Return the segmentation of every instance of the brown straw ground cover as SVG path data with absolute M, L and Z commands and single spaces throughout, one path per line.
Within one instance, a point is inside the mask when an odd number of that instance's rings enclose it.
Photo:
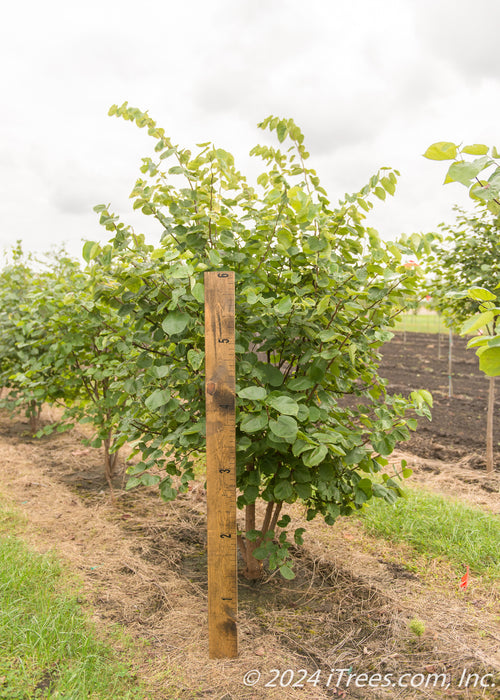
M 239 659 L 209 661 L 207 651 L 205 496 L 202 481 L 196 483 L 187 495 L 170 504 L 161 503 L 154 488 L 124 492 L 120 476 L 115 482 L 115 504 L 109 502 L 98 452 L 82 446 L 80 429 L 38 440 L 30 439 L 26 422 L 0 416 L 1 494 L 25 514 L 27 524 L 22 536 L 38 551 L 54 550 L 83 580 L 86 604 L 102 630 L 117 622 L 137 641 L 138 674 L 150 684 L 152 700 L 287 698 L 494 698 L 500 686 L 500 618 L 498 582 L 472 575 L 467 591 L 459 590 L 457 575 L 444 559 L 430 561 L 406 545 L 393 543 L 368 535 L 359 519 L 340 519 L 332 529 L 319 522 L 309 523 L 304 547 L 295 552 L 297 577 L 291 582 L 272 576 L 262 583 L 251 584 L 240 578 Z M 500 506 L 498 475 L 486 480 L 471 464 L 438 462 L 417 457 L 407 457 L 415 472 L 413 481 L 444 494 L 449 493 L 498 513 Z M 458 687 L 463 670 L 497 684 L 497 689 L 474 687 L 474 675 L 468 689 Z M 341 680 L 331 669 L 352 669 L 353 673 L 366 673 L 374 685 L 346 683 L 347 670 Z M 242 683 L 246 672 L 256 669 L 263 675 L 254 687 Z M 449 688 L 432 687 L 432 678 L 447 673 Z M 389 676 L 394 683 L 404 674 L 406 687 L 385 687 L 383 678 Z M 298 524 L 303 518 L 299 508 L 288 510 Z

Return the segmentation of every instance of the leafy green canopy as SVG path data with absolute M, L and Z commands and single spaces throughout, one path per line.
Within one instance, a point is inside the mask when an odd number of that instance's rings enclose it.
M 89 443 L 94 447 L 105 446 L 106 450 L 113 446 L 114 435 L 121 412 L 125 411 L 128 399 L 124 391 L 123 383 L 129 376 L 128 364 L 134 355 L 134 350 L 127 338 L 127 324 L 107 305 L 100 304 L 94 297 L 94 287 L 102 282 L 102 272 L 98 267 L 82 272 L 78 263 L 68 259 L 65 265 L 60 265 L 60 271 L 53 271 L 49 282 L 31 294 L 24 310 L 33 314 L 50 346 L 41 355 L 39 364 L 30 366 L 27 375 L 32 381 L 42 387 L 45 393 L 44 401 L 60 404 L 65 408 L 58 426 L 70 428 L 75 421 L 91 424 L 95 431 L 94 439 Z M 41 433 L 48 433 L 54 429 L 54 425 L 48 425 Z
M 495 146 L 490 148 L 484 144 L 472 144 L 463 146 L 448 142 L 438 142 L 431 145 L 423 155 L 430 160 L 452 160 L 446 175 L 444 184 L 455 182 L 460 183 L 468 188 L 470 197 L 477 203 L 485 205 L 489 211 L 495 215 L 500 215 L 500 154 Z M 489 179 L 484 179 L 487 174 Z
M 499 219 L 483 208 L 469 214 L 456 207 L 457 216 L 455 224 L 441 226 L 442 234 L 433 244 L 433 253 L 427 269 L 432 275 L 434 304 L 447 319 L 448 324 L 458 329 L 473 314 L 478 310 L 478 303 L 486 301 L 468 295 L 469 288 L 489 287 L 495 280 L 500 282 L 500 249 L 498 245 L 499 227 Z
M 478 356 L 480 369 L 489 377 L 500 376 L 500 316 L 499 295 L 500 283 L 495 286 L 495 292 L 479 287 L 472 288 L 468 290 L 469 297 L 479 303 L 479 308 L 477 313 L 463 323 L 461 330 L 462 335 L 480 331 L 479 336 L 473 337 L 468 343 L 467 348 L 475 348 Z
M 75 421 L 90 423 L 96 432 L 90 443 L 93 447 L 105 446 L 105 458 L 109 460 L 109 451 L 113 446 L 115 429 L 120 415 L 126 408 L 127 397 L 122 382 L 129 376 L 128 365 L 135 351 L 128 341 L 126 323 L 107 305 L 99 304 L 94 298 L 94 285 L 100 281 L 102 271 L 97 267 L 83 272 L 79 263 L 60 250 L 37 260 L 23 253 L 19 245 L 11 254 L 12 260 L 0 271 L 0 381 L 7 390 L 1 405 L 14 410 L 27 406 L 28 415 L 34 416 L 44 402 L 64 408 L 58 421 L 44 427 L 38 435 L 69 429 Z M 110 331 L 115 331 L 115 341 L 109 346 Z
M 70 260 L 62 249 L 37 261 L 32 255 L 24 253 L 19 242 L 12 250 L 10 255 L 0 273 L 0 382 L 2 387 L 8 390 L 0 404 L 15 411 L 25 408 L 28 415 L 34 420 L 43 402 L 47 400 L 47 381 L 56 376 L 57 368 L 50 367 L 47 375 L 39 376 L 40 369 L 46 366 L 46 360 L 53 347 L 45 325 L 46 318 L 35 306 L 35 300 L 46 295 L 63 268 L 77 264 Z
M 452 234 L 446 238 L 443 247 L 437 249 L 437 265 L 434 270 L 437 275 L 438 307 L 448 318 L 450 325 L 460 324 L 462 335 L 481 330 L 481 337 L 472 339 L 467 347 L 476 347 L 481 370 L 491 377 L 500 375 L 500 343 L 498 317 L 500 310 L 497 291 L 500 287 L 500 249 L 497 241 L 500 228 L 500 154 L 496 148 L 481 144 L 459 146 L 451 142 L 439 142 L 431 145 L 423 155 L 432 160 L 453 160 L 446 175 L 445 184 L 457 182 L 467 187 L 471 198 L 477 203 L 476 213 L 471 215 L 460 214 L 456 227 L 444 227 Z M 485 173 L 489 174 L 488 180 L 482 179 Z
M 314 170 L 308 168 L 302 133 L 293 121 L 269 117 L 258 126 L 276 133 L 280 147 L 256 146 L 251 153 L 261 158 L 266 168 L 253 188 L 237 170 L 231 154 L 208 143 L 199 144 L 196 154 L 175 145 L 149 116 L 124 104 L 109 111 L 146 129 L 156 142 L 156 158 L 143 158 L 142 175 L 131 192 L 135 208 L 156 219 L 162 230 L 161 244 L 155 248 L 102 205 L 96 207 L 101 223 L 114 236 L 107 246 L 89 242 L 83 251 L 88 263 L 110 272 L 98 290 L 100 302 L 106 301 L 122 318 L 130 320 L 129 334 L 137 353 L 134 370 L 124 387 L 134 400 L 121 421 L 122 441 L 133 441 L 143 460 L 130 470 L 129 486 L 158 483 L 163 498 L 172 500 L 193 476 L 193 461 L 203 454 L 205 440 L 203 271 L 233 269 L 236 277 L 237 471 L 240 508 L 260 498 L 268 502 L 305 503 L 309 519 L 321 513 L 328 523 L 360 506 L 374 495 L 393 501 L 401 492 L 396 479 L 373 479 L 398 441 L 407 439 L 417 420 L 405 417 L 409 411 L 428 416 L 429 393 L 415 391 L 411 400 L 390 396 L 377 372 L 378 348 L 389 339 L 395 313 L 413 293 L 419 270 L 405 268 L 402 255 L 415 255 L 428 244 L 419 235 L 398 243 L 382 243 L 374 230 L 363 227 L 363 212 L 372 208 L 370 197 L 394 193 L 397 174 L 385 168 L 358 193 L 346 197 L 337 208 L 332 208 Z

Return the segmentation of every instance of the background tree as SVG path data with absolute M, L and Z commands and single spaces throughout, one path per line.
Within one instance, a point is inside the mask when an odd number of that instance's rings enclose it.
M 455 182 L 460 183 L 468 188 L 470 197 L 477 203 L 484 205 L 488 211 L 496 216 L 500 215 L 500 154 L 495 147 L 489 147 L 484 144 L 458 145 L 452 142 L 438 142 L 430 145 L 423 156 L 429 159 L 440 161 L 453 161 L 449 167 L 443 184 Z M 488 180 L 484 179 L 488 174 Z
M 286 577 L 293 577 L 286 528 L 291 519 L 281 511 L 284 503 L 302 502 L 309 520 L 320 514 L 331 525 L 340 514 L 350 514 L 375 495 L 392 502 L 402 493 L 397 478 L 377 476 L 397 442 L 407 439 L 416 422 L 407 412 L 429 416 L 427 392 L 414 392 L 411 400 L 387 394 L 385 381 L 377 375 L 378 349 L 391 335 L 395 307 L 410 296 L 419 271 L 404 268 L 402 254 L 414 255 L 427 243 L 418 235 L 398 243 L 382 243 L 374 230 L 363 227 L 363 211 L 370 210 L 372 194 L 381 198 L 395 191 L 396 173 L 385 168 L 360 191 L 332 208 L 315 172 L 304 165 L 308 157 L 301 132 L 292 120 L 269 117 L 259 127 L 275 131 L 281 148 L 258 146 L 251 151 L 266 165 L 254 189 L 235 168 L 233 156 L 209 143 L 200 144 L 196 154 L 175 145 L 149 116 L 125 104 L 109 112 L 146 128 L 155 141 L 156 159 L 145 158 L 132 194 L 135 208 L 156 219 L 163 232 L 159 248 L 148 244 L 101 204 L 97 207 L 102 225 L 115 234 L 109 244 L 89 251 L 95 266 L 110 269 L 96 295 L 101 304 L 104 300 L 130 321 L 131 342 L 138 349 L 133 376 L 126 386 L 133 399 L 121 424 L 122 440 L 132 440 L 143 459 L 130 470 L 129 486 L 158 483 L 163 498 L 172 500 L 193 478 L 193 461 L 205 452 L 203 272 L 208 269 L 236 271 L 237 465 L 238 506 L 245 509 L 245 531 L 238 539 L 248 578 L 258 577 L 265 558 Z M 265 501 L 263 521 L 257 524 L 256 501 Z M 302 530 L 294 531 L 295 542 L 301 543 Z
M 59 419 L 39 430 L 38 435 L 70 429 L 75 422 L 91 424 L 95 434 L 86 441 L 93 447 L 103 447 L 105 476 L 110 486 L 116 463 L 115 437 L 119 417 L 126 408 L 128 397 L 122 382 L 129 377 L 127 365 L 135 350 L 127 340 L 127 323 L 109 304 L 101 305 L 94 299 L 94 286 L 102 273 L 96 266 L 86 271 L 62 250 L 37 262 L 24 257 L 19 247 L 14 250 L 12 263 L 5 266 L 0 275 L 0 370 L 8 393 L 3 403 L 12 410 L 27 405 L 33 432 L 39 427 L 36 423 L 42 404 L 55 405 L 62 409 Z M 89 248 L 88 243 L 84 249 L 85 256 Z
M 477 313 L 463 323 L 461 331 L 463 335 L 479 330 L 481 335 L 469 341 L 468 346 L 477 348 L 476 352 L 479 358 L 479 367 L 489 378 L 488 406 L 487 415 L 486 460 L 486 468 L 488 473 L 492 473 L 494 469 L 493 434 L 493 424 L 495 393 L 495 377 L 500 375 L 500 309 L 499 305 L 500 295 L 496 290 L 500 288 L 500 283 L 495 287 L 495 293 L 483 288 L 475 287 L 468 290 L 469 297 L 480 304 Z
M 116 437 L 119 422 L 129 400 L 123 384 L 129 377 L 128 366 L 135 352 L 128 338 L 127 321 L 108 305 L 99 304 L 94 297 L 94 286 L 100 282 L 101 270 L 96 267 L 82 271 L 78 262 L 68 258 L 59 262 L 50 279 L 50 285 L 32 292 L 26 300 L 27 306 L 43 328 L 50 346 L 25 373 L 33 384 L 44 383 L 46 403 L 58 405 L 64 410 L 56 425 L 48 425 L 40 433 L 47 434 L 56 429 L 71 428 L 75 422 L 91 425 L 94 435 L 86 443 L 103 451 L 105 477 L 111 490 L 118 456 Z M 90 246 L 86 245 L 84 251 L 85 257 Z
M 500 343 L 498 339 L 498 295 L 490 290 L 499 288 L 500 270 L 500 248 L 498 244 L 500 225 L 500 155 L 495 147 L 490 148 L 483 144 L 475 144 L 462 147 L 450 142 L 439 142 L 430 146 L 424 156 L 433 160 L 452 160 L 444 183 L 459 182 L 468 188 L 471 197 L 477 204 L 475 213 L 468 215 L 461 212 L 456 227 L 444 227 L 450 234 L 440 252 L 435 273 L 437 278 L 438 304 L 449 318 L 460 324 L 462 334 L 480 331 L 482 337 L 470 341 L 468 347 L 476 347 L 481 369 L 490 377 L 488 402 L 486 463 L 488 472 L 493 472 L 493 422 L 495 379 L 500 373 Z M 489 174 L 488 181 L 479 177 L 480 173 Z
M 467 290 L 472 287 L 490 287 L 492 280 L 500 280 L 500 221 L 483 206 L 470 213 L 464 211 L 456 207 L 457 216 L 454 224 L 440 226 L 443 233 L 439 241 L 433 244 L 433 254 L 431 262 L 426 266 L 432 276 L 434 305 L 447 320 L 448 325 L 458 331 L 466 320 L 477 311 L 479 301 L 467 296 Z
M 30 383 L 25 373 L 50 348 L 50 343 L 37 317 L 33 313 L 27 300 L 36 288 L 44 287 L 48 268 L 53 262 L 49 259 L 35 260 L 31 254 L 25 253 L 19 241 L 5 256 L 5 263 L 0 273 L 0 383 L 2 387 L 2 397 L 0 405 L 15 413 L 21 411 L 28 417 L 32 434 L 37 431 L 41 409 L 45 396 L 44 386 Z

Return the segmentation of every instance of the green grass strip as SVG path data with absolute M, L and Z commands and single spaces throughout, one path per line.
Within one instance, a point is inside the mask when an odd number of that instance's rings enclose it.
M 417 551 L 430 557 L 443 556 L 460 572 L 467 564 L 473 572 L 495 579 L 500 579 L 500 517 L 476 507 L 423 490 L 412 488 L 407 490 L 407 496 L 399 499 L 394 505 L 388 505 L 380 499 L 373 499 L 361 515 L 365 527 L 369 532 L 393 541 L 408 543 Z
M 19 517 L 3 509 L 0 513 L 0 698 L 7 699 L 57 698 L 61 700 L 125 698 L 129 699 L 147 697 L 139 688 L 129 665 L 121 662 L 118 653 L 97 637 L 76 596 L 68 593 L 67 577 L 55 556 L 35 554 L 17 537 L 5 534 L 7 530 L 17 529 Z M 70 581 L 73 591 L 76 582 Z
M 438 334 L 436 333 L 448 334 L 449 330 L 445 325 L 443 319 L 435 313 L 423 314 L 418 314 L 408 313 L 406 314 L 401 314 L 394 329 L 397 332 L 401 332 L 405 331 L 410 332 L 416 332 Z

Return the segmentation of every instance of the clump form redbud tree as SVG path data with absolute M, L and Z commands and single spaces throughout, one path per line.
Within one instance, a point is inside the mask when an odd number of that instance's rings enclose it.
M 143 460 L 131 468 L 128 486 L 156 484 L 167 501 L 186 489 L 193 476 L 193 462 L 205 453 L 205 432 L 203 272 L 207 270 L 234 270 L 236 279 L 237 457 L 238 508 L 245 509 L 245 525 L 238 539 L 247 577 L 259 578 L 263 559 L 287 577 L 293 577 L 286 504 L 302 503 L 309 521 L 319 515 L 330 525 L 376 496 L 393 503 L 402 493 L 398 476 L 378 475 L 396 445 L 416 427 L 415 414 L 429 416 L 429 392 L 413 392 L 411 399 L 389 395 L 377 370 L 380 346 L 390 338 L 395 316 L 416 285 L 418 270 L 405 268 L 402 255 L 415 255 L 427 242 L 418 236 L 396 243 L 383 243 L 374 230 L 363 227 L 363 215 L 372 207 L 372 194 L 382 199 L 395 191 L 396 173 L 386 168 L 380 172 L 360 191 L 333 208 L 314 170 L 308 167 L 303 135 L 291 119 L 267 118 L 259 126 L 277 134 L 278 146 L 256 146 L 251 153 L 261 159 L 265 168 L 254 187 L 236 170 L 232 155 L 208 142 L 198 145 L 196 153 L 175 145 L 148 115 L 125 104 L 109 112 L 146 128 L 156 142 L 154 158 L 145 158 L 131 195 L 135 208 L 156 220 L 162 233 L 159 247 L 150 245 L 102 204 L 97 207 L 102 225 L 114 234 L 109 244 L 91 249 L 88 262 L 102 267 L 112 263 L 113 271 L 98 293 L 129 321 L 134 347 L 142 349 L 126 389 L 134 399 L 122 422 L 122 440 L 133 441 Z M 301 545 L 303 528 L 293 531 L 295 542 Z

